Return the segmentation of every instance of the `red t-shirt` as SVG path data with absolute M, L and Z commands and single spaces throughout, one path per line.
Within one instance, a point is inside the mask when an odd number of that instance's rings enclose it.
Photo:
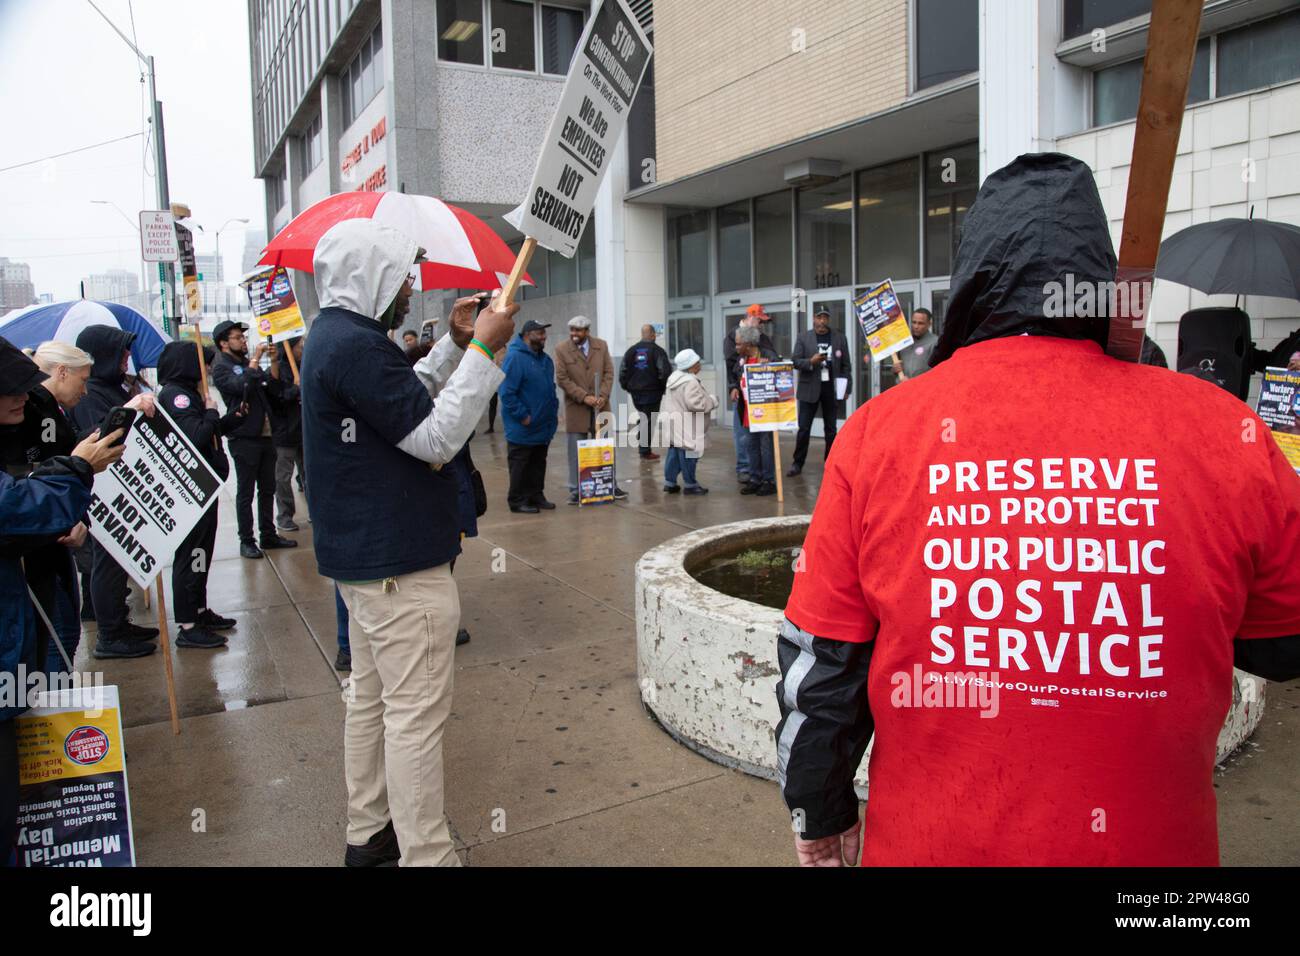
M 794 624 L 822 638 L 875 643 L 868 682 L 876 733 L 870 760 L 863 865 L 1216 865 L 1219 856 L 1212 774 L 1216 739 L 1232 699 L 1232 640 L 1300 634 L 1300 482 L 1263 424 L 1247 406 L 1217 387 L 1187 375 L 1113 360 L 1090 342 L 1022 336 L 967 346 L 929 373 L 899 385 L 857 411 L 835 440 L 786 613 Z

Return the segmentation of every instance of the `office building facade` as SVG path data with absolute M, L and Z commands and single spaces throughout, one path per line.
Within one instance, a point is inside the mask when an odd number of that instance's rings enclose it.
M 559 323 L 585 313 L 617 353 L 636 340 L 644 323 L 660 327 L 669 352 L 691 346 L 704 357 L 704 380 L 725 402 L 720 343 L 751 303 L 762 303 L 773 320 L 768 330 L 783 354 L 823 307 L 849 336 L 857 370 L 846 412 L 894 383 L 890 369 L 867 361 L 851 304 L 868 283 L 891 277 L 907 307 L 928 306 L 942 325 L 961 224 L 984 176 L 1023 152 L 1060 150 L 1091 165 L 1119 242 L 1150 0 L 714 0 L 630 2 L 656 52 L 575 259 L 540 252 L 531 269 L 539 285 L 522 296 L 530 315 Z M 392 189 L 435 195 L 477 213 L 511 243 L 522 239 L 500 217 L 523 198 L 589 4 L 516 0 L 250 0 L 257 173 L 267 182 L 267 227 L 271 236 L 310 202 L 345 189 Z M 1300 9 L 1284 0 L 1207 0 L 1164 233 L 1225 216 L 1248 214 L 1300 224 Z M 1151 311 L 1151 334 L 1173 360 L 1178 317 L 1188 308 L 1231 301 L 1159 282 Z M 1300 324 L 1294 302 L 1246 297 L 1256 339 L 1267 346 Z M 453 293 L 422 295 L 427 315 L 441 314 Z M 305 309 L 314 306 L 309 283 L 298 282 Z

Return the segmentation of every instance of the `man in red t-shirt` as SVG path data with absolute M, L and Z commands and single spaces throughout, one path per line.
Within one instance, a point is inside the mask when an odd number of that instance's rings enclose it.
M 965 222 L 946 323 L 930 373 L 890 389 L 851 416 L 830 457 L 780 637 L 778 760 L 783 794 L 801 832 L 795 843 L 802 863 L 856 863 L 861 828 L 864 865 L 1215 865 L 1218 860 L 1213 768 L 1216 738 L 1232 699 L 1234 664 L 1272 680 L 1300 674 L 1300 482 L 1259 418 L 1235 397 L 1207 382 L 1104 355 L 1105 318 L 1050 317 L 1052 282 L 1107 283 L 1116 269 L 1107 224 L 1089 168 L 1068 156 L 1027 155 L 988 177 Z M 864 824 L 851 781 L 874 729 Z

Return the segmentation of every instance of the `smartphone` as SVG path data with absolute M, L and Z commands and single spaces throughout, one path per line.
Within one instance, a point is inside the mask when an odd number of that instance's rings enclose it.
M 106 436 L 120 429 L 124 432 L 122 436 L 113 442 L 111 447 L 117 447 L 123 444 L 137 414 L 135 410 L 122 406 L 118 406 L 109 410 L 98 431 L 101 437 Z

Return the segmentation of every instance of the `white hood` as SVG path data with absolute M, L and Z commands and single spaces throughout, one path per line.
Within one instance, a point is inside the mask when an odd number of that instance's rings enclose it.
M 419 249 L 418 244 L 402 233 L 369 219 L 350 219 L 334 224 L 319 240 L 313 258 L 315 288 L 321 308 L 337 307 L 377 319 L 396 298 L 414 263 Z

